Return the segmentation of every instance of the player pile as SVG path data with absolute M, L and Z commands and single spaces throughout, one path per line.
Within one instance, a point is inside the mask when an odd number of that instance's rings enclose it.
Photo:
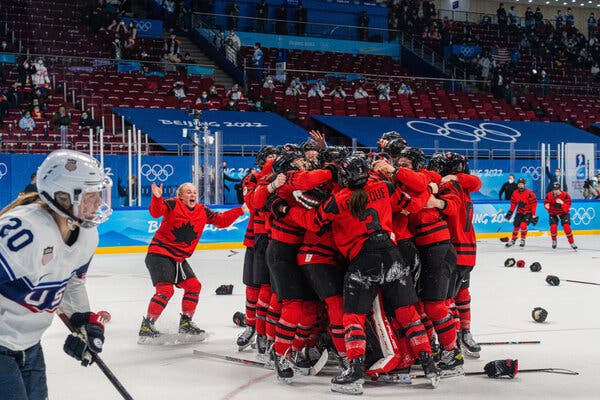
M 475 264 L 476 242 L 472 224 L 473 205 L 469 193 L 480 190 L 481 180 L 469 174 L 467 158 L 455 153 L 434 154 L 428 165 L 421 150 L 410 146 L 395 132 L 387 132 L 378 142 L 380 152 L 371 154 L 353 153 L 343 147 L 328 147 L 309 141 L 300 146 L 290 144 L 277 148 L 267 145 L 257 155 L 260 171 L 249 174 L 243 181 L 244 200 L 250 209 L 251 215 L 244 243 L 246 247 L 243 281 L 246 286 L 246 328 L 236 341 L 240 351 L 255 343 L 259 358 L 275 369 L 279 380 L 289 383 L 296 374 L 316 373 L 327 358 L 327 352 L 335 354 L 341 371 L 332 381 L 332 391 L 354 394 L 362 394 L 365 378 L 394 383 L 410 382 L 410 368 L 418 364 L 434 388 L 442 377 L 462 375 L 463 353 L 479 358 L 480 347 L 470 333 L 470 308 L 469 275 Z

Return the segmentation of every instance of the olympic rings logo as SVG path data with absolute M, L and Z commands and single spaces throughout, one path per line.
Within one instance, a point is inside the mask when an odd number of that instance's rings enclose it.
M 542 169 L 541 166 L 536 167 L 532 166 L 522 166 L 520 172 L 522 174 L 526 175 L 530 175 L 534 181 L 538 181 L 541 177 L 542 173 Z
M 407 127 L 417 132 L 428 135 L 445 137 L 445 138 L 463 142 L 478 142 L 483 139 L 495 142 L 506 143 L 515 143 L 521 134 L 518 130 L 498 123 L 485 122 L 481 123 L 477 126 L 462 122 L 445 122 L 442 127 L 434 122 L 421 121 L 411 121 L 407 122 Z
M 8 168 L 6 164 L 2 162 L 0 162 L 0 179 L 1 179 L 6 175 L 8 174 Z
M 595 210 L 591 207 L 586 208 L 580 207 L 576 209 L 571 209 L 571 218 L 572 222 L 576 225 L 588 225 L 594 220 L 595 216 Z
M 147 164 L 143 164 L 141 168 L 141 173 L 147 180 L 151 182 L 158 181 L 163 182 L 167 180 L 174 173 L 174 169 L 171 164 L 167 164 L 163 166 L 157 164 L 151 165 Z
M 139 31 L 144 32 L 145 32 L 151 29 L 152 27 L 152 22 L 148 21 L 136 21 L 135 24 L 136 27 Z

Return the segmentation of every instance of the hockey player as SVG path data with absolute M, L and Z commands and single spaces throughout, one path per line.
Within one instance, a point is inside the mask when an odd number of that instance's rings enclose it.
M 513 226 L 514 226 L 511 240 L 505 244 L 506 247 L 510 247 L 514 245 L 518 235 L 519 231 L 521 231 L 521 238 L 519 246 L 524 247 L 527 234 L 528 225 L 531 223 L 535 226 L 537 223 L 539 217 L 536 216 L 537 200 L 536 196 L 534 192 L 526 188 L 526 182 L 524 178 L 519 178 L 517 185 L 517 190 L 512 193 L 510 204 L 510 208 L 504 218 L 509 221 L 516 208 L 516 215 L 514 219 Z
M 261 286 L 268 285 L 268 297 L 270 297 L 270 289 L 268 271 L 265 259 L 266 248 L 268 239 L 264 229 L 264 218 L 256 208 L 253 202 L 254 191 L 260 179 L 267 174 L 271 173 L 271 165 L 277 154 L 276 148 L 272 146 L 265 146 L 257 153 L 256 164 L 262 170 L 253 172 L 242 180 L 244 203 L 249 207 L 250 217 L 244 241 L 246 248 L 243 273 L 243 282 L 246 286 L 246 322 L 247 326 L 237 339 L 238 350 L 241 351 L 250 346 L 256 334 L 262 335 L 261 342 L 266 343 L 264 318 L 266 311 L 264 305 L 258 304 L 260 295 Z M 262 320 L 257 323 L 256 317 Z
M 565 234 L 569 243 L 573 249 L 578 249 L 574 241 L 573 234 L 570 225 L 570 219 L 571 197 L 566 191 L 562 191 L 559 181 L 552 184 L 552 190 L 547 195 L 544 201 L 544 208 L 549 212 L 550 227 L 552 242 L 552 247 L 554 250 L 557 246 L 557 230 L 559 218 Z
M 96 226 L 106 220 L 111 214 L 110 192 L 112 183 L 97 161 L 88 155 L 70 150 L 59 150 L 49 154 L 37 171 L 37 192 L 21 196 L 0 212 L 0 351 L 0 398 L 5 399 L 44 400 L 48 398 L 45 363 L 40 341 L 43 334 L 50 325 L 56 311 L 66 314 L 76 331 L 69 335 L 64 345 L 65 352 L 87 366 L 93 362 L 93 355 L 102 351 L 104 339 L 104 327 L 98 315 L 91 312 L 85 284 L 85 276 L 98 242 L 98 232 Z
M 289 208 L 286 204 L 274 204 L 274 213 L 281 217 L 289 211 L 288 217 L 310 230 L 317 231 L 330 224 L 332 228 L 336 245 L 350 263 L 344 279 L 344 324 L 347 358 L 347 366 L 340 375 L 332 379 L 332 390 L 344 393 L 362 394 L 364 380 L 364 358 L 366 346 L 365 325 L 366 317 L 380 289 L 384 300 L 394 311 L 395 316 L 408 337 L 413 351 L 420 359 L 427 377 L 437 384 L 439 371 L 431 357 L 431 349 L 419 315 L 413 306 L 417 299 L 409 271 L 395 245 L 391 226 L 393 208 L 405 208 L 411 200 L 392 184 L 382 181 L 369 180 L 368 163 L 360 156 L 350 156 L 340 164 L 338 176 L 339 183 L 345 188 L 336 193 L 316 210 L 305 210 L 298 207 Z
M 197 192 L 193 183 L 182 183 L 177 190 L 177 198 L 163 199 L 162 183 L 159 187 L 152 182 L 152 200 L 148 210 L 153 218 L 163 217 L 161 223 L 150 244 L 145 261 L 156 292 L 150 300 L 146 316 L 143 318 L 139 332 L 139 343 L 150 343 L 161 335 L 154 325 L 173 295 L 175 286 L 184 290 L 179 328 L 179 334 L 198 335 L 197 339 L 205 338 L 205 332 L 197 326 L 192 320 L 198 301 L 201 285 L 186 259 L 192 256 L 206 223 L 212 224 L 219 228 L 224 228 L 230 225 L 248 209 L 245 205 L 220 213 L 214 212 L 207 207 L 197 203 Z
M 401 135 L 398 132 L 394 131 L 390 131 L 388 132 L 384 132 L 376 143 L 380 152 L 381 152 L 385 151 L 385 148 L 390 141 L 396 139 L 401 139 Z

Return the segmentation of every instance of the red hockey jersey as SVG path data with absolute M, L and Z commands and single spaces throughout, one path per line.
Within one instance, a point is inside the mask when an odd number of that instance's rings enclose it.
M 569 214 L 572 202 L 571 197 L 566 191 L 561 191 L 559 195 L 555 196 L 551 190 L 547 195 L 544 201 L 544 205 L 550 215 L 559 215 Z M 562 204 L 557 202 L 558 199 L 562 200 Z
M 534 192 L 528 189 L 524 189 L 522 192 L 518 190 L 514 191 L 511 197 L 510 204 L 510 213 L 513 213 L 516 207 L 516 212 L 520 214 L 531 214 L 532 216 L 536 216 L 537 200 L 536 196 Z
M 219 228 L 224 228 L 232 224 L 240 216 L 244 214 L 240 206 L 222 213 L 214 212 L 204 205 L 198 204 L 191 209 L 186 206 L 178 198 L 164 199 L 153 196 L 149 209 L 150 213 L 153 218 L 163 217 L 160 225 L 153 237 L 147 252 L 168 256 L 178 262 L 182 262 L 192 255 L 207 223 L 212 224 Z

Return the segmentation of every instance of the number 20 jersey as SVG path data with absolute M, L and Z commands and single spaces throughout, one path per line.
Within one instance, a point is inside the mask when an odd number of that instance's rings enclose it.
M 75 311 L 90 311 L 84 284 L 84 279 L 89 263 L 98 243 L 98 229 L 79 229 L 79 234 L 75 242 L 71 247 L 64 243 L 56 223 L 48 211 L 36 204 L 16 207 L 0 218 L 0 345 L 15 351 L 24 350 L 39 342 L 43 333 L 51 324 L 53 316 L 59 305 L 68 314 Z

